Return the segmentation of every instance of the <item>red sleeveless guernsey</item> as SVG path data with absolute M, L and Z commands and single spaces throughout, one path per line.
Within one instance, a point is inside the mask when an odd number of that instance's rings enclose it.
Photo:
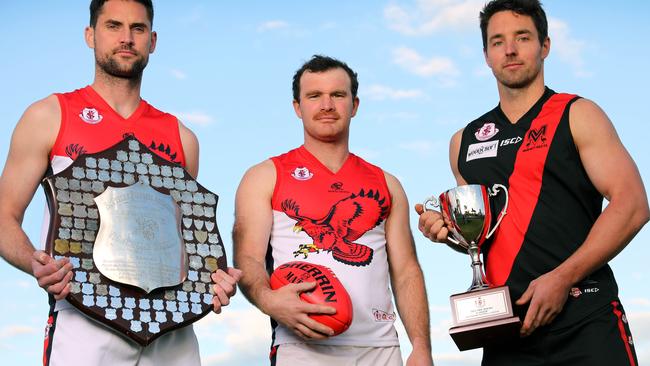
M 55 94 L 58 98 L 61 110 L 61 122 L 58 135 L 50 154 L 50 173 L 56 174 L 66 168 L 80 155 L 84 153 L 95 153 L 106 149 L 119 142 L 128 134 L 133 135 L 158 155 L 167 160 L 185 166 L 185 158 L 180 138 L 178 120 L 173 115 L 159 111 L 143 100 L 129 118 L 124 118 L 114 111 L 91 86 L 67 93 Z M 41 243 L 44 248 L 48 229 L 49 213 L 46 209 L 42 230 Z M 56 302 L 55 312 L 72 306 L 65 299 Z
M 394 346 L 399 344 L 394 326 L 395 316 L 389 284 L 389 273 L 384 226 L 391 207 L 391 200 L 384 173 L 381 169 L 352 154 L 337 173 L 333 173 L 303 146 L 271 159 L 276 167 L 276 183 L 272 199 L 273 223 L 267 256 L 267 269 L 269 273 L 283 263 L 297 260 L 324 265 L 332 269 L 350 295 L 353 306 L 353 321 L 349 329 L 340 335 L 312 343 L 333 345 L 368 346 Z M 272 321 L 274 329 L 274 345 L 305 342 L 283 326 Z
M 61 123 L 58 135 L 50 156 L 54 172 L 58 172 L 83 153 L 93 153 L 101 151 L 115 144 L 123 139 L 126 134 L 132 134 L 139 140 L 164 159 L 185 166 L 185 159 L 180 138 L 177 118 L 170 114 L 159 111 L 142 99 L 140 104 L 130 117 L 124 118 L 114 111 L 90 85 L 68 93 L 57 94 L 61 109 Z M 59 160 L 68 161 L 67 165 Z

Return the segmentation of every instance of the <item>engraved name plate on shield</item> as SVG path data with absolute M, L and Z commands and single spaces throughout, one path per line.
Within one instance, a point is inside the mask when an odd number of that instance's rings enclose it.
M 113 281 L 139 287 L 148 293 L 152 290 L 163 287 L 175 286 L 182 283 L 187 278 L 187 257 L 182 237 L 180 233 L 181 226 L 180 209 L 171 196 L 158 192 L 146 184 L 139 182 L 124 188 L 109 187 L 95 199 L 102 220 L 95 242 L 93 253 L 93 259 L 100 272 Z
M 72 265 L 71 291 L 66 300 L 90 317 L 103 323 L 144 347 L 162 335 L 196 321 L 211 312 L 213 298 L 211 273 L 226 266 L 225 252 L 216 221 L 217 195 L 204 188 L 179 165 L 164 159 L 132 136 L 127 136 L 124 140 L 101 152 L 81 155 L 66 169 L 43 180 L 42 185 L 45 191 L 50 214 L 50 224 L 45 250 L 56 259 L 67 257 Z

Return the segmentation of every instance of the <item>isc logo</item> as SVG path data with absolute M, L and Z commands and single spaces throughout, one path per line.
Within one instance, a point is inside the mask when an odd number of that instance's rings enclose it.
M 512 145 L 517 144 L 522 141 L 522 137 L 517 136 L 517 137 L 512 138 L 503 140 L 501 141 L 500 146 Z

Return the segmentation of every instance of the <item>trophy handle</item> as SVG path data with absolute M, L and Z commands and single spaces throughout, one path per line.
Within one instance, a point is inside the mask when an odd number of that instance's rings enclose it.
M 429 196 L 423 203 L 423 208 L 426 212 L 428 210 L 427 206 L 430 202 L 433 207 L 439 207 L 442 209 L 439 199 L 434 196 Z M 447 238 L 448 241 L 456 245 L 462 245 L 459 241 L 448 235 Z
M 428 210 L 427 207 L 428 204 L 431 203 L 431 206 L 436 207 L 440 207 L 440 201 L 434 196 L 430 196 L 424 201 L 423 205 L 423 209 L 426 211 Z
M 494 227 L 488 233 L 485 238 L 487 239 L 491 237 L 500 224 L 503 218 L 507 212 L 508 205 L 508 201 L 509 197 L 507 188 L 503 185 L 499 184 L 495 184 L 488 190 L 490 196 L 496 196 L 499 190 L 503 190 L 505 192 L 506 198 L 505 204 L 499 215 L 498 219 Z

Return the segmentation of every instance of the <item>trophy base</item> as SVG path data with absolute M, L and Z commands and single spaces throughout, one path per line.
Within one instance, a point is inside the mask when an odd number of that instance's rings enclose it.
M 463 351 L 482 347 L 489 345 L 501 343 L 512 339 L 518 336 L 521 326 L 521 322 L 519 318 L 515 316 L 509 318 L 490 321 L 476 324 L 454 327 L 450 328 L 449 333 L 460 351 Z
M 519 336 L 521 321 L 513 312 L 508 286 L 499 287 L 491 288 L 452 295 L 450 299 L 454 325 L 449 332 L 460 351 L 478 348 L 488 345 L 506 342 Z

